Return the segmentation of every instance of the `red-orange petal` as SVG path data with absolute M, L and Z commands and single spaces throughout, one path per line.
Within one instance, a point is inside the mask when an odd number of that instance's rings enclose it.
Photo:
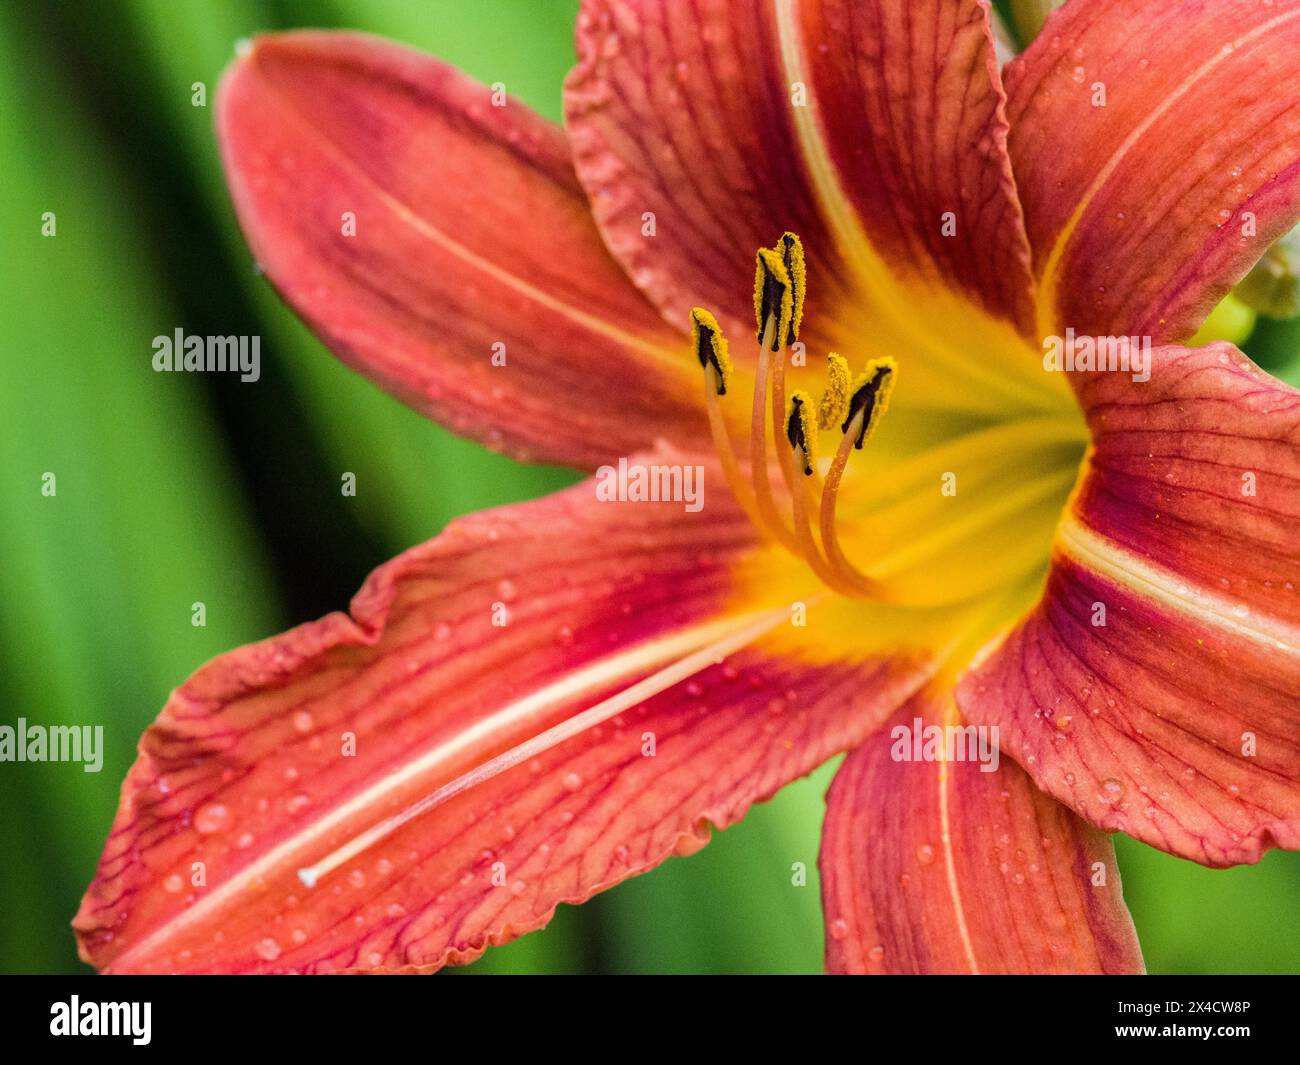
M 888 974 L 1137 973 L 1144 968 L 1133 924 L 1122 897 L 1119 872 L 1110 840 L 1038 790 L 1018 765 L 1003 757 L 994 771 L 984 772 L 977 761 L 904 761 L 893 755 L 912 751 L 913 732 L 957 719 L 943 711 L 952 694 L 931 692 L 912 701 L 884 729 L 848 756 L 830 788 L 820 861 L 827 931 L 826 963 L 831 972 Z
M 689 853 L 785 784 L 859 741 L 919 685 L 919 673 L 904 662 L 839 661 L 810 666 L 755 643 L 725 657 L 709 652 L 709 666 L 597 725 L 422 813 L 306 886 L 298 871 L 315 868 L 349 840 L 486 760 L 631 685 L 700 644 L 700 627 L 726 622 L 734 603 L 733 569 L 754 547 L 749 522 L 719 493 L 697 514 L 676 503 L 599 502 L 590 481 L 547 499 L 471 517 L 375 571 L 345 614 L 336 614 L 213 660 L 179 688 L 143 740 L 98 870 L 74 923 L 83 958 L 109 972 L 318 972 L 344 970 L 421 970 L 472 960 L 486 948 L 545 925 L 559 902 L 578 902 L 675 854 Z
M 1028 247 L 1010 173 L 1002 92 L 984 3 L 972 0 L 899 4 L 841 0 L 705 0 L 684 4 L 661 0 L 585 0 L 577 28 L 578 63 L 566 86 L 566 118 L 576 164 L 610 248 L 645 292 L 674 318 L 696 303 L 706 304 L 732 329 L 753 329 L 749 303 L 755 251 L 789 229 L 801 234 L 809 262 L 810 294 L 805 321 L 812 351 L 836 332 L 836 315 L 897 312 L 879 305 L 881 276 L 938 288 L 953 287 L 975 304 L 1025 327 L 1032 321 Z M 646 240 L 641 228 L 646 211 L 654 214 L 658 236 Z
M 932 0 L 902 4 L 887 0 L 801 0 L 797 14 L 812 94 L 823 103 L 816 112 L 843 191 L 861 218 L 874 248 L 905 271 L 956 287 L 995 316 L 1011 320 L 1027 330 L 1032 323 L 1028 244 L 1008 156 L 1008 123 L 987 5 L 979 0 Z
M 1054 14 L 1024 54 L 1006 68 L 1012 158 L 1041 287 L 1040 332 L 1061 335 L 1067 327 L 1095 335 L 1149 335 L 1159 342 L 1186 340 L 1230 287 L 1300 218 L 1300 109 L 1294 87 L 1300 80 L 1300 4 L 1295 1 L 1204 0 L 1193 5 L 1180 0 L 1093 0 L 1069 4 Z
M 1040 605 L 960 682 L 957 699 L 968 719 L 1000 726 L 1005 751 L 1022 763 L 1039 786 L 1103 829 L 1124 831 L 1162 850 L 1214 866 L 1256 861 L 1269 847 L 1300 848 L 1300 415 L 1300 393 L 1274 380 L 1227 344 L 1196 350 L 1169 348 L 1153 351 L 1151 380 L 1143 385 L 1111 372 L 1078 377 L 1077 386 L 1093 432 L 1094 448 L 1084 479 L 1061 523 L 1048 587 Z
M 684 446 L 708 436 L 699 401 L 699 380 L 684 334 L 668 326 L 632 286 L 604 248 L 575 175 L 562 131 L 515 100 L 495 92 L 431 57 L 392 43 L 350 33 L 299 32 L 259 37 L 225 75 L 218 104 L 218 133 L 235 206 L 252 250 L 281 294 L 340 358 L 406 402 L 456 431 L 521 458 L 593 467 L 667 437 Z

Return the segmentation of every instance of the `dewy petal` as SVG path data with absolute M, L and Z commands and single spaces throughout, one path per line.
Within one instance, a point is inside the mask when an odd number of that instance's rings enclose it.
M 978 761 L 904 761 L 894 755 L 913 752 L 913 731 L 958 721 L 950 712 L 951 694 L 930 691 L 914 699 L 881 731 L 848 756 L 830 788 L 820 861 L 827 932 L 826 967 L 835 973 L 942 974 L 995 973 L 1141 973 L 1142 956 L 1122 892 L 1113 849 L 1108 839 L 1041 792 L 1015 763 L 1002 757 L 994 771 L 983 772 Z
M 1062 335 L 1066 327 L 1096 335 L 1151 335 L 1157 342 L 1186 341 L 1223 295 L 1300 216 L 1300 1 L 1207 0 L 1190 6 L 1182 0 L 1091 0 L 1069 4 L 1051 16 L 1041 35 L 1006 69 L 1012 159 L 1026 217 L 1039 285 L 1039 328 L 1042 335 Z
M 870 306 L 875 324 L 870 340 L 886 344 L 900 285 L 955 293 L 990 316 L 1026 326 L 1032 322 L 1028 246 L 1010 174 L 1002 93 L 985 6 L 977 0 L 899 3 L 834 0 L 701 0 L 688 4 L 659 0 L 585 0 L 576 34 L 579 61 L 566 86 L 566 120 L 577 166 L 609 245 L 637 282 L 671 317 L 683 316 L 693 303 L 708 304 L 726 324 L 744 322 L 754 250 L 788 229 L 800 232 L 809 261 L 810 295 L 805 323 L 814 351 L 844 314 Z M 646 240 L 642 231 L 645 212 L 654 213 L 657 236 Z
M 825 103 L 815 111 L 839 187 L 856 210 L 871 243 L 888 262 L 903 264 L 902 269 L 953 285 L 992 314 L 1028 327 L 1030 305 L 1029 246 L 1008 160 L 1005 102 L 986 5 L 978 0 L 932 0 L 902 4 L 888 0 L 804 0 L 786 5 L 796 40 L 782 47 L 800 48 L 812 97 Z
M 691 514 L 679 503 L 599 502 L 591 480 L 550 498 L 465 519 L 374 572 L 350 610 L 219 657 L 181 686 L 144 737 L 98 871 L 74 923 L 84 959 L 114 972 L 238 972 L 436 969 L 544 925 L 560 902 L 578 902 L 675 854 L 689 853 L 785 784 L 862 739 L 921 684 L 915 669 L 901 660 L 803 662 L 758 641 L 725 657 L 710 652 L 698 673 L 414 817 L 311 881 L 341 847 L 477 765 L 606 699 L 736 628 L 731 571 L 755 547 L 749 522 L 725 497 L 716 467 L 710 467 L 705 509 Z M 778 625 L 792 630 L 787 606 Z
M 300 32 L 258 38 L 226 74 L 219 99 L 218 132 L 232 195 L 252 251 L 282 295 L 339 357 L 412 406 L 456 431 L 519 457 L 591 468 L 667 436 L 682 445 L 708 436 L 684 333 L 672 330 L 630 284 L 604 248 L 572 168 L 563 132 L 513 99 L 495 92 L 434 59 L 398 45 L 350 33 Z
M 1227 344 L 1200 349 L 1156 348 L 1147 384 L 1111 372 L 1079 377 L 1076 383 L 1094 435 L 1094 452 L 1059 530 L 1048 587 L 1039 607 L 962 679 L 957 698 L 968 719 L 1000 726 L 1004 750 L 1026 767 L 1039 786 L 1105 830 L 1121 830 L 1163 850 L 1213 866 L 1256 861 L 1268 847 L 1300 848 L 1300 412 L 1300 393 L 1276 381 Z

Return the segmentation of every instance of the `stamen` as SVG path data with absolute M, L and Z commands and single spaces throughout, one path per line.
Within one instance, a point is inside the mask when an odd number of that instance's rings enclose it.
M 712 435 L 728 485 L 757 527 L 808 563 L 825 583 L 846 594 L 875 597 L 878 586 L 853 566 L 842 553 L 835 530 L 837 494 L 851 447 L 862 448 L 888 407 L 896 366 L 888 357 L 869 363 L 865 374 L 852 384 L 847 360 L 832 351 L 827 358 L 827 386 L 815 407 L 807 392 L 794 392 L 787 407 L 785 388 L 787 349 L 797 342 L 806 293 L 806 265 L 802 243 L 795 233 L 785 232 L 775 247 L 757 251 L 753 298 L 758 344 L 749 441 L 749 482 L 747 487 L 718 398 L 726 394 L 731 372 L 730 354 L 715 317 L 701 307 L 692 310 L 692 345 L 705 372 L 706 402 Z M 833 475 L 824 486 L 814 460 L 818 434 L 839 422 L 844 435 L 832 466 Z M 771 486 L 767 423 L 770 405 L 771 439 L 782 478 L 792 500 L 793 528 L 778 510 Z M 809 515 L 820 511 L 819 529 Z M 791 450 L 784 455 L 782 432 Z
M 782 347 L 778 338 L 788 331 L 792 304 L 790 280 L 782 261 L 771 249 L 763 248 L 757 254 L 754 305 L 760 331 L 757 363 L 752 406 L 750 442 L 750 473 L 754 497 L 762 526 L 792 552 L 799 552 L 797 541 L 776 508 L 769 479 L 767 446 L 766 403 L 771 376 L 772 352 L 778 352 L 778 358 L 783 358 Z M 779 419 L 774 412 L 773 421 L 774 443 Z
M 827 560 L 839 583 L 857 589 L 859 593 L 883 601 L 890 600 L 881 585 L 867 576 L 851 563 L 843 551 L 838 538 L 836 515 L 839 487 L 852 449 L 861 449 L 875 431 L 888 406 L 896 377 L 896 363 L 889 357 L 870 362 L 866 371 L 855 383 L 842 427 L 843 435 L 835 456 L 827 473 L 820 508 L 820 533 Z
M 726 483 L 752 523 L 762 529 L 762 522 L 749 480 L 743 476 L 738 463 L 736 451 L 719 399 L 724 394 L 732 372 L 728 344 L 714 315 L 705 309 L 697 307 L 692 310 L 691 321 L 693 344 L 705 373 L 705 403 L 715 450 L 718 456 Z
M 814 459 L 817 431 L 813 423 L 811 399 L 805 391 L 796 391 L 791 395 L 785 416 L 785 429 L 787 440 L 801 462 L 805 476 L 811 476 L 814 471 Z
M 716 395 L 726 396 L 727 385 L 732 375 L 732 365 L 727 342 L 714 315 L 704 308 L 696 307 L 691 311 L 691 328 L 692 344 L 702 367 L 707 371 L 711 366 L 716 375 Z
M 789 619 L 789 608 L 783 607 L 737 619 L 737 628 L 727 636 L 709 644 L 606 699 L 477 766 L 358 835 L 314 865 L 298 870 L 298 877 L 306 887 L 313 888 L 321 878 L 391 835 L 407 823 L 443 804 L 452 798 L 558 746 L 708 668 L 720 664 L 728 657 L 759 639 Z
M 785 381 L 786 349 L 783 348 L 772 355 L 771 382 L 771 422 L 772 442 L 775 453 L 779 456 L 782 452 L 782 444 L 779 436 L 785 423 L 786 406 Z M 793 491 L 793 483 L 789 475 L 787 464 L 782 461 L 779 465 L 787 491 Z
M 852 377 L 847 360 L 832 351 L 827 357 L 827 368 L 828 380 L 826 388 L 821 397 L 818 409 L 818 428 L 826 431 L 845 418 L 848 408 Z
M 792 301 L 790 318 L 785 340 L 785 346 L 791 346 L 797 341 L 801 323 L 806 293 L 806 268 L 804 252 L 801 240 L 796 234 L 786 231 L 775 249 L 780 252 L 783 264 L 790 280 Z
M 846 434 L 858 413 L 864 414 L 855 438 L 855 447 L 860 450 L 874 432 L 881 418 L 886 413 L 893 388 L 897 367 L 893 359 L 888 357 L 871 361 L 863 374 L 855 381 L 849 401 L 847 414 L 841 428 Z
M 771 249 L 763 248 L 757 252 L 754 294 L 754 305 L 758 342 L 763 349 L 775 352 L 781 348 L 785 337 L 791 335 L 793 320 L 793 285 L 781 256 Z M 769 319 L 774 319 L 772 331 L 768 331 Z
M 791 310 L 782 345 L 773 345 L 782 349 L 776 351 L 772 368 L 771 408 L 773 445 L 777 455 L 781 454 L 782 446 L 778 437 L 785 415 L 786 404 L 785 391 L 785 370 L 788 350 L 798 339 L 806 293 L 806 268 L 802 242 L 796 234 L 787 231 L 773 249 L 780 255 L 790 288 Z M 783 461 L 778 463 L 787 491 L 793 493 L 796 487 L 790 476 L 787 463 Z
M 850 417 L 850 428 L 844 433 L 826 476 L 820 504 L 820 529 L 821 539 L 833 578 L 831 586 L 852 588 L 855 595 L 875 597 L 878 589 L 874 582 L 850 563 L 844 553 L 839 542 L 836 524 L 836 511 L 839 487 L 860 425 L 865 419 L 865 411 Z
M 791 491 L 795 536 L 799 546 L 799 553 L 822 582 L 835 591 L 852 596 L 861 596 L 864 591 L 846 582 L 826 562 L 814 535 L 810 515 L 810 500 L 814 506 L 820 490 L 815 473 L 816 434 L 810 398 L 806 392 L 798 391 L 792 394 L 785 420 L 785 431 L 790 447 L 786 465 L 792 485 Z
M 754 389 L 750 439 L 750 474 L 756 506 L 761 518 L 761 525 L 787 548 L 797 554 L 799 550 L 797 542 L 776 508 L 769 479 L 765 402 L 770 371 L 770 353 L 765 345 L 759 348 L 757 371 Z M 774 329 L 775 318 L 770 318 L 765 335 Z M 777 434 L 779 422 L 774 422 L 773 435 Z

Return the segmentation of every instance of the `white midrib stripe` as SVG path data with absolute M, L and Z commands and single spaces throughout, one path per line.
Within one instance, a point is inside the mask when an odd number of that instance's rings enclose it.
M 596 316 L 559 299 L 525 279 L 508 271 L 454 239 L 427 219 L 416 214 L 357 164 L 320 130 L 305 118 L 291 102 L 281 98 L 281 107 L 294 121 L 307 131 L 320 150 L 356 178 L 413 230 L 471 266 L 519 294 L 597 334 L 602 335 L 633 350 L 638 350 L 675 370 L 680 370 L 679 361 L 672 352 L 643 337 L 628 332 L 613 322 Z
M 431 774 L 480 741 L 499 731 L 509 732 L 548 709 L 708 646 L 716 641 L 753 627 L 765 612 L 747 614 L 678 631 L 606 657 L 565 676 L 497 710 L 449 740 L 434 745 L 398 769 L 309 824 L 218 885 L 189 908 L 174 915 L 115 958 L 108 969 L 120 969 L 132 959 L 218 911 L 252 883 L 281 867 L 299 867 L 313 846 L 353 816 L 371 807 L 382 807 L 385 798 L 426 774 Z
M 949 767 L 952 763 L 945 760 L 941 765 L 939 783 L 941 841 L 944 851 L 946 877 L 959 933 L 972 975 L 980 975 L 980 970 L 969 932 L 955 862 L 955 855 L 952 837 L 949 801 L 950 780 Z
M 1084 566 L 1148 599 L 1272 650 L 1278 650 L 1300 659 L 1300 628 L 1275 617 L 1255 611 L 1242 612 L 1245 605 L 1203 588 L 1161 567 L 1155 566 L 1082 524 L 1074 513 L 1068 512 L 1063 516 L 1058 533 L 1057 547 Z
M 1045 336 L 1057 331 L 1054 312 L 1060 264 L 1067 246 L 1083 216 L 1100 190 L 1110 179 L 1128 154 L 1159 120 L 1171 111 L 1176 103 L 1218 66 L 1233 56 L 1244 46 L 1265 35 L 1283 23 L 1300 16 L 1300 11 L 1289 11 L 1256 26 L 1188 74 L 1177 86 L 1161 95 L 1160 101 L 1130 133 L 1097 173 L 1057 235 L 1043 267 L 1037 311 L 1038 333 Z

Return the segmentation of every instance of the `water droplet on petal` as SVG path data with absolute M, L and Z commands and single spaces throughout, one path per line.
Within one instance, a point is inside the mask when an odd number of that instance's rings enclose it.
M 1101 786 L 1100 797 L 1103 802 L 1110 804 L 1116 804 L 1122 797 L 1124 792 L 1124 788 L 1121 782 L 1112 778 L 1104 780 Z
M 220 831 L 227 825 L 229 818 L 228 810 L 224 805 L 217 803 L 211 803 L 200 808 L 195 815 L 193 823 L 196 830 L 204 834 L 210 834 Z

